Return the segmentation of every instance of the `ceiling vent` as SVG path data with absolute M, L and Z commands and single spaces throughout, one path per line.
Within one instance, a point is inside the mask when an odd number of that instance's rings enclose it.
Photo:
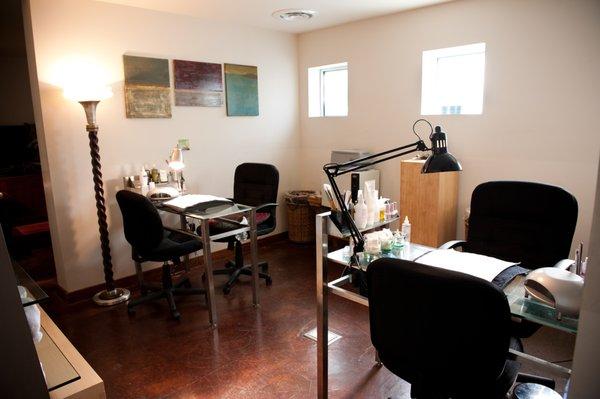
M 280 19 L 284 21 L 303 21 L 308 20 L 315 16 L 316 12 L 312 10 L 296 9 L 281 9 L 283 10 L 278 10 L 272 13 L 272 16 L 277 19 Z

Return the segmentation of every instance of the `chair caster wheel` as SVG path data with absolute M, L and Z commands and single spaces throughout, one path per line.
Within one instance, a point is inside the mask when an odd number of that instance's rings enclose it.
M 130 307 L 128 307 L 127 310 L 128 315 L 134 315 L 135 313 L 135 309 Z
M 231 289 L 231 287 L 226 286 L 224 287 L 223 288 L 223 293 L 226 295 L 230 293 Z
M 181 317 L 180 313 L 178 312 L 174 312 L 172 315 L 175 320 L 179 321 Z
M 266 283 L 267 286 L 271 286 L 272 284 L 272 278 L 270 277 L 268 277 L 265 279 Z

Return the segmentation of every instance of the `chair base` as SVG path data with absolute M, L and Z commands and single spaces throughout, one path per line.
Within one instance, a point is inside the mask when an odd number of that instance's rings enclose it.
M 228 275 L 229 279 L 223 287 L 222 289 L 224 294 L 229 294 L 233 285 L 236 283 L 241 275 L 252 276 L 252 265 L 248 264 L 240 268 L 232 261 L 228 261 L 225 265 L 225 269 L 214 270 L 212 275 Z M 268 263 L 263 261 L 258 263 L 259 270 L 259 278 L 265 279 L 266 285 L 268 286 L 272 285 L 272 279 L 268 272 Z M 205 280 L 206 277 L 204 273 L 201 279 Z
M 163 298 L 167 300 L 173 318 L 179 320 L 181 316 L 176 307 L 174 296 L 183 295 L 204 295 L 206 299 L 206 290 L 199 288 L 192 288 L 189 278 L 185 277 L 173 284 L 168 263 L 162 265 L 162 285 L 156 284 L 149 284 L 140 282 L 142 296 L 128 301 L 127 309 L 129 314 L 135 313 L 135 307 L 141 304 Z

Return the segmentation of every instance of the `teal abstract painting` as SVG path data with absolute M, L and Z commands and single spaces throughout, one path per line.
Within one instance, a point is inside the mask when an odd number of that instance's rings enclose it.
M 225 64 L 225 80 L 227 116 L 259 116 L 258 93 L 258 86 L 257 67 L 231 64 Z

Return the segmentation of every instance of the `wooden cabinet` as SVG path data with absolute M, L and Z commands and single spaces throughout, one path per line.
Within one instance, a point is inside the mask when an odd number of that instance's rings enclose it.
M 425 161 L 418 159 L 401 161 L 400 208 L 400 224 L 407 215 L 411 225 L 411 242 L 436 247 L 448 241 L 456 238 L 458 184 L 458 172 L 450 172 L 426 174 L 421 174 L 421 169 Z
M 105 390 L 103 381 L 45 312 L 41 307 L 39 308 L 42 339 L 34 344 L 37 357 L 32 354 L 31 359 L 32 368 L 38 369 L 41 378 L 40 366 L 43 371 L 47 394 L 42 396 L 38 395 L 28 395 L 32 397 L 48 397 L 52 399 L 106 399 Z M 49 299 L 48 295 L 40 287 L 22 268 L 19 264 L 13 262 L 14 278 L 12 284 L 17 283 L 20 288 L 20 303 L 21 309 L 36 305 Z M 4 242 L 0 231 L 0 260 L 3 256 L 7 259 L 7 252 L 2 249 Z M 27 333 L 31 342 L 31 334 Z
M 49 393 L 50 399 L 105 399 L 106 397 L 103 381 L 44 311 L 40 308 L 41 318 L 41 324 L 44 336 L 36 346 L 38 357 L 43 366 L 47 383 L 50 389 Z

